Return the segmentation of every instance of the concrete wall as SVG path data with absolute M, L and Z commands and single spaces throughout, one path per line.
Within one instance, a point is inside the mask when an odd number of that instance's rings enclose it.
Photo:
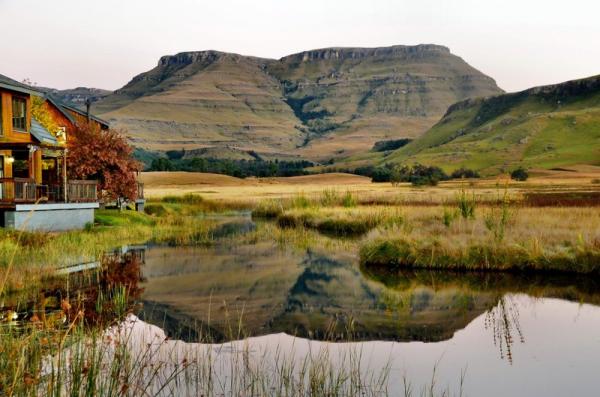
M 99 207 L 98 203 L 60 203 L 58 204 L 17 205 L 15 209 L 4 212 L 4 224 L 6 228 L 32 231 L 36 230 L 45 231 L 59 231 L 79 229 L 83 229 L 87 223 L 93 223 L 95 209 Z

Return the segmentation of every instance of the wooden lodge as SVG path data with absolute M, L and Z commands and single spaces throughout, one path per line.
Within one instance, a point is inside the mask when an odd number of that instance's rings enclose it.
M 81 110 L 63 105 L 26 85 L 0 75 L 0 223 L 5 227 L 32 229 L 59 230 L 82 227 L 88 222 L 92 222 L 94 209 L 98 207 L 97 181 L 71 180 L 67 178 L 68 157 L 67 142 L 69 135 L 76 127 L 77 123 L 86 119 L 104 129 L 109 127 L 108 123 Z M 34 95 L 44 100 L 42 105 L 58 127 L 58 131 L 49 131 L 37 120 L 32 116 L 32 102 Z

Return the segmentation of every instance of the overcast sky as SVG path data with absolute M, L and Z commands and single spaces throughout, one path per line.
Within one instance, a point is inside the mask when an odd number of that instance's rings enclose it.
M 117 90 L 134 76 L 155 66 L 160 56 L 184 51 L 213 49 L 263 57 L 277 58 L 300 51 L 331 46 L 361 46 L 370 47 L 403 44 L 435 43 L 447 46 L 473 66 L 495 79 L 500 87 L 508 91 L 600 74 L 600 0 L 435 0 L 293 0 L 214 0 L 209 1 L 191 0 L 0 0 L 0 73 L 20 80 L 27 78 L 41 85 L 63 89 L 82 85 Z

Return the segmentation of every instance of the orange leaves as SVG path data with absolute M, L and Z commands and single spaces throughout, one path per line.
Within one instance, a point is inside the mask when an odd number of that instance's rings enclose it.
M 99 190 L 105 192 L 110 199 L 124 198 L 135 199 L 137 186 L 135 173 L 141 169 L 140 164 L 132 158 L 133 151 L 120 131 L 112 130 L 102 130 L 94 124 L 85 123 L 79 125 L 69 138 L 68 145 L 69 150 L 67 164 L 69 177 L 73 179 L 94 179 L 99 181 Z

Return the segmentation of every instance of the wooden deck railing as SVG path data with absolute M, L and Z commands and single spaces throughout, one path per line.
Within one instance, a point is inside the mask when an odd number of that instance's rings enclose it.
M 67 202 L 93 202 L 98 200 L 97 187 L 98 183 L 94 180 L 71 180 L 67 182 Z
M 10 204 L 44 202 L 64 202 L 64 186 L 58 185 L 49 185 L 36 184 L 33 179 L 21 178 L 0 178 L 0 203 L 5 204 Z M 97 193 L 97 181 L 71 180 L 67 182 L 67 202 L 94 202 L 98 200 Z
M 32 179 L 22 178 L 0 178 L 0 202 L 19 203 L 35 202 L 37 199 L 37 188 L 35 183 Z

